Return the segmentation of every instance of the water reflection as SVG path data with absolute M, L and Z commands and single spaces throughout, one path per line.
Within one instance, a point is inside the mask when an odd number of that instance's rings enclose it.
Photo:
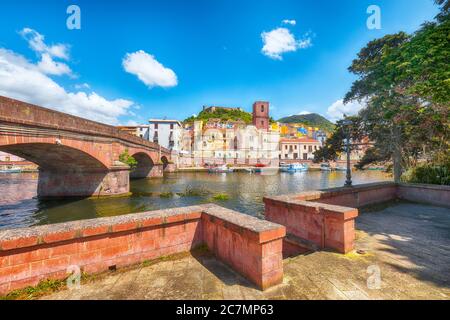
M 203 203 L 214 202 L 226 207 L 255 216 L 262 217 L 264 209 L 262 199 L 264 195 L 273 195 L 295 193 L 306 190 L 321 189 L 343 185 L 345 181 L 345 172 L 329 172 L 313 171 L 292 174 L 288 173 L 281 173 L 273 175 L 262 175 L 245 173 L 219 174 L 212 174 L 195 172 L 170 174 L 160 179 L 150 179 L 132 180 L 131 185 L 132 196 L 126 197 L 92 199 L 48 200 L 44 201 L 36 198 L 37 174 L 0 174 L 0 229 L 19 227 L 109 216 Z M 387 174 L 376 171 L 355 171 L 353 175 L 354 184 L 387 180 L 391 179 Z M 217 194 L 227 194 L 230 199 L 223 201 L 216 201 L 211 198 Z

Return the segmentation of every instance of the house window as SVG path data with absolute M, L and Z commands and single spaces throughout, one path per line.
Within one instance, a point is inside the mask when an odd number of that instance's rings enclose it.
M 288 154 L 285 154 L 285 158 L 288 158 Z
M 303 153 L 303 160 L 307 160 L 308 154 L 307 153 Z
M 174 124 L 170 124 L 170 129 L 173 130 L 174 128 Z
M 304 145 L 304 150 L 306 150 L 306 145 Z
M 261 105 L 261 112 L 264 112 L 264 105 Z
M 263 119 L 261 122 L 261 126 L 264 126 L 265 125 Z
M 308 146 L 308 152 L 312 152 L 312 146 Z
M 294 153 L 293 155 L 295 160 L 296 159 L 298 158 L 298 153 Z
M 154 125 L 154 129 L 157 130 L 158 128 L 158 123 L 155 123 Z

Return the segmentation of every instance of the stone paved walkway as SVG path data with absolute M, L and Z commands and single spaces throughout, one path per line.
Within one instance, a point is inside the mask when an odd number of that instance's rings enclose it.
M 450 209 L 407 203 L 400 203 L 375 211 L 362 213 L 357 220 L 357 235 L 356 250 L 363 250 L 345 255 L 328 252 L 317 252 L 284 260 L 284 283 L 263 292 L 256 289 L 247 281 L 209 254 L 189 255 L 176 260 L 164 261 L 148 266 L 112 273 L 90 283 L 84 284 L 79 289 L 61 291 L 45 297 L 43 299 L 450 299 Z M 374 275 L 379 269 L 381 278 L 380 288 L 377 290 Z M 369 288 L 367 282 L 369 276 Z

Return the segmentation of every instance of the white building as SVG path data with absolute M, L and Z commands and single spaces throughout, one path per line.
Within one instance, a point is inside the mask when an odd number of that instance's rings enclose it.
M 314 160 L 314 152 L 320 149 L 321 145 L 320 141 L 313 139 L 307 138 L 303 138 L 287 139 L 285 138 L 280 140 L 280 160 Z
M 181 144 L 182 126 L 179 120 L 154 119 L 150 119 L 148 127 L 148 140 L 152 141 L 159 144 L 163 147 L 171 150 L 177 152 L 181 151 Z

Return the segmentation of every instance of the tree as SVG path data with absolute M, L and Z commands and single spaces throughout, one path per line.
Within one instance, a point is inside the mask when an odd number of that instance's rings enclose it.
M 449 18 L 449 0 L 437 0 L 436 3 L 441 6 L 441 13 L 437 16 L 436 21 L 426 23 L 412 35 L 401 32 L 371 41 L 362 49 L 349 68 L 350 72 L 358 76 L 344 99 L 345 103 L 354 100 L 363 101 L 367 105 L 359 112 L 361 134 L 368 136 L 375 145 L 360 162 L 359 166 L 382 160 L 393 160 L 394 180 L 399 182 L 402 172 L 407 168 L 416 166 L 419 159 L 445 165 L 450 159 L 449 110 L 450 100 L 450 70 L 448 60 L 450 53 L 448 37 L 450 33 Z M 321 151 L 324 156 L 333 156 L 332 150 Z M 337 134 L 335 140 L 331 140 L 330 145 L 340 145 Z
M 119 157 L 119 161 L 130 166 L 130 169 L 133 170 L 137 167 L 138 163 L 136 159 L 133 156 L 129 155 L 129 153 L 128 149 L 124 149 L 126 150 L 120 154 Z
M 343 120 L 337 121 L 335 128 L 330 137 L 326 141 L 325 145 L 321 148 L 314 152 L 314 162 L 331 161 L 335 161 L 345 150 L 345 145 L 344 141 L 349 133 L 351 141 L 357 141 L 361 140 L 363 130 L 361 130 L 361 118 L 358 116 L 350 116 L 352 117 L 347 117 Z M 352 122 L 350 125 L 345 125 L 345 120 Z

